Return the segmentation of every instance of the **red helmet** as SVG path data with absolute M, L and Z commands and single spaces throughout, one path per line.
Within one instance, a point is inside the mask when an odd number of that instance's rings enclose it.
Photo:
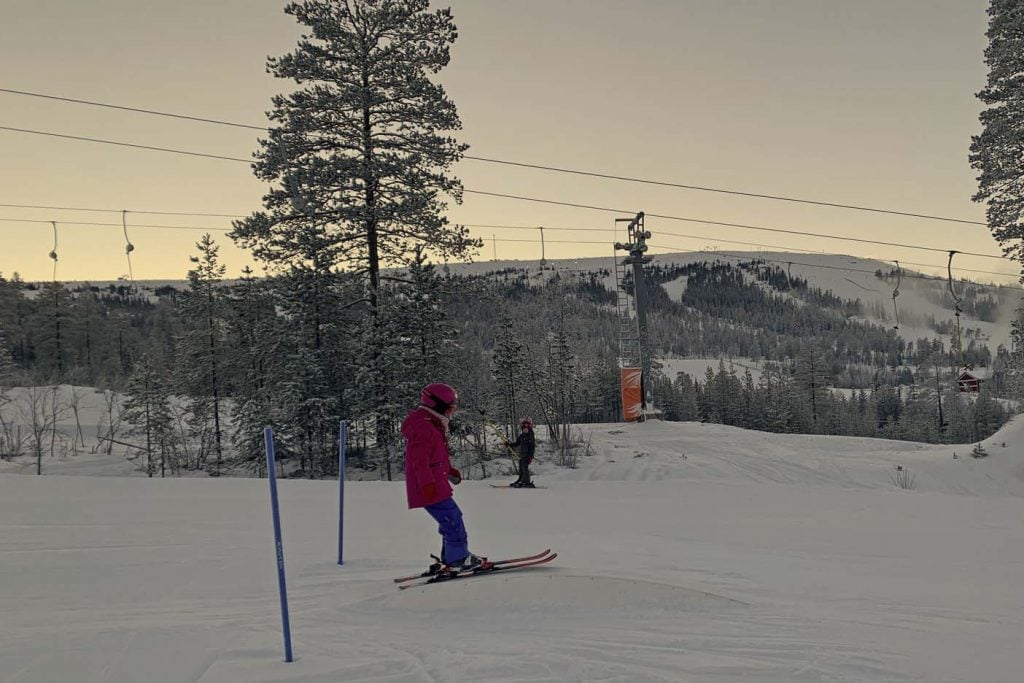
M 534 429 L 534 423 L 531 418 L 527 417 L 522 419 L 521 423 L 521 427 L 525 427 L 530 429 Z
M 443 413 L 456 406 L 458 399 L 457 391 L 449 385 L 442 383 L 432 383 L 423 388 L 421 392 L 420 399 L 421 404 L 437 411 Z

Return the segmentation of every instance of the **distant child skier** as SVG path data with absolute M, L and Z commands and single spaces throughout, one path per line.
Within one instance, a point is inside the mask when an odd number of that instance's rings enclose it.
M 516 440 L 510 443 L 510 447 L 515 449 L 518 456 L 518 480 L 510 484 L 511 487 L 522 488 L 536 488 L 532 482 L 529 467 L 534 457 L 536 444 L 533 421 L 528 417 L 521 421 L 521 431 Z
M 406 442 L 405 467 L 408 508 L 423 507 L 438 524 L 442 540 L 441 563 L 453 571 L 466 571 L 487 567 L 487 560 L 469 552 L 467 534 L 460 509 L 454 500 L 452 485 L 461 483 L 461 473 L 451 463 L 447 440 L 449 420 L 457 407 L 458 395 L 455 389 L 443 383 L 428 384 L 421 392 L 419 407 L 410 412 L 404 421 L 401 430 Z

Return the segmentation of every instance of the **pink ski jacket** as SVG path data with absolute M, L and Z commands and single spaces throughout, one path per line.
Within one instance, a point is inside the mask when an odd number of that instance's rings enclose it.
M 451 463 L 443 426 L 439 420 L 429 412 L 421 407 L 409 413 L 403 423 L 401 430 L 406 442 L 405 469 L 408 508 L 424 507 L 444 500 L 452 496 L 452 489 L 448 477 Z M 427 486 L 432 482 L 434 487 Z

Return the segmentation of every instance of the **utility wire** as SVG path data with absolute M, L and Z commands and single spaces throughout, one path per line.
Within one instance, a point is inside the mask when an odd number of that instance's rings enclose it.
M 835 208 L 973 225 L 987 226 L 987 222 L 866 206 L 737 190 L 611 174 L 470 155 L 463 155 L 466 160 L 605 179 L 737 196 Z M 267 127 L 196 116 L 126 106 L 81 99 L 37 93 L 0 87 L 0 92 L 139 113 L 266 132 Z
M 4 126 L 0 126 L 1 130 L 83 141 L 161 152 L 239 162 L 252 164 L 252 160 L 205 153 L 158 147 L 102 139 L 80 136 L 69 135 L 50 132 Z
M 975 225 L 987 226 L 986 222 L 901 211 L 888 209 L 806 199 L 777 195 L 773 195 L 671 182 L 617 175 L 535 164 L 464 155 L 464 159 L 482 162 L 506 165 L 539 170 L 637 183 L 724 194 L 812 205 L 925 219 Z
M 799 252 L 811 254 L 822 253 L 818 250 L 814 250 L 788 246 L 758 243 L 747 240 L 730 240 L 715 236 L 676 233 L 658 230 L 657 234 L 672 237 L 751 246 L 779 250 L 783 252 Z M 466 227 L 517 230 L 535 230 L 540 226 L 511 225 L 470 224 L 460 224 Z M 547 229 L 555 232 L 564 231 L 585 231 L 589 232 L 604 231 L 613 231 L 615 228 L 576 228 L 543 226 Z M 958 268 L 958 271 L 1010 277 L 1015 275 L 994 271 L 965 268 Z M 905 264 L 938 269 L 946 268 L 946 265 L 904 261 Z M 874 260 L 885 263 L 886 259 L 870 256 L 838 255 L 865 260 Z M 540 240 L 517 240 L 538 242 Z M 855 272 L 870 272 L 868 271 L 851 271 Z M 579 242 L 583 243 L 595 243 L 593 242 Z
M 948 249 L 921 246 L 851 237 L 846 237 L 786 229 L 750 225 L 668 215 L 645 212 L 645 217 L 720 226 L 821 238 L 914 249 L 944 253 L 948 253 Z M 628 210 L 552 200 L 508 194 L 465 189 L 463 192 L 503 198 L 556 205 L 628 215 L 634 213 Z M 1005 257 L 996 255 L 962 251 L 957 251 L 961 254 L 993 259 L 1005 260 Z
M 207 231 L 214 232 L 230 232 L 230 229 L 174 225 L 150 224 L 141 224 L 133 223 L 131 227 L 177 230 Z M 102 227 L 123 227 L 121 223 L 90 222 L 62 221 L 61 225 L 91 226 Z M 0 218 L 0 222 L 27 223 L 51 223 L 51 221 L 35 219 L 5 218 Z M 133 210 L 128 213 L 136 213 Z
M 819 238 L 948 253 L 948 249 L 921 246 L 851 237 L 844 237 L 811 232 L 724 222 L 651 213 L 646 216 L 662 219 L 772 232 Z M 95 138 L 0 126 L 0 130 L 19 132 L 141 149 L 247 163 L 252 161 L 239 158 L 106 140 Z M 629 214 L 629 210 L 619 209 L 515 195 L 465 189 L 467 193 L 526 201 L 624 214 Z M 956 250 L 961 254 L 992 259 L 1005 259 L 1001 256 Z M 181 215 L 207 215 L 228 216 L 225 214 L 186 214 L 182 211 Z M 28 205 L 7 205 L 5 206 L 29 208 Z M 948 219 L 958 222 L 965 222 L 958 219 Z M 989 271 L 977 271 L 1000 275 Z M 159 213 L 138 211 L 138 213 Z
M 120 213 L 123 209 L 111 209 L 42 205 L 12 204 L 0 203 L 0 207 L 70 211 L 110 213 Z M 201 217 L 245 218 L 245 215 L 237 214 L 201 213 L 184 212 L 162 211 L 147 211 L 133 209 L 129 212 L 138 214 L 155 215 L 190 216 Z
M 5 88 L 0 88 L 0 92 L 66 102 L 120 110 L 193 121 L 262 131 L 266 132 L 267 128 L 216 119 L 207 118 L 118 105 L 94 101 L 31 92 Z
M 719 226 L 790 234 L 843 241 L 847 241 L 947 253 L 949 249 L 920 246 L 850 237 L 846 237 L 801 231 L 708 220 L 651 213 L 646 213 L 649 217 Z M 0 126 L 0 130 L 16 131 L 63 138 L 142 149 L 248 163 L 253 161 L 238 158 L 165 148 L 156 147 L 92 138 Z M 501 193 L 464 189 L 465 193 L 579 208 L 625 214 L 630 214 L 627 210 L 551 200 Z M 1001 256 L 956 250 L 961 254 L 1001 260 L 1006 257 Z

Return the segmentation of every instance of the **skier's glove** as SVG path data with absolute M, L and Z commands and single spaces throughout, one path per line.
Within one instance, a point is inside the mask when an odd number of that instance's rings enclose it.
M 448 474 L 448 479 L 452 485 L 458 485 L 462 480 L 461 472 L 455 467 L 450 467 Z
M 432 481 L 423 485 L 420 490 L 422 497 L 429 504 L 436 502 L 437 494 L 437 488 L 435 483 Z

